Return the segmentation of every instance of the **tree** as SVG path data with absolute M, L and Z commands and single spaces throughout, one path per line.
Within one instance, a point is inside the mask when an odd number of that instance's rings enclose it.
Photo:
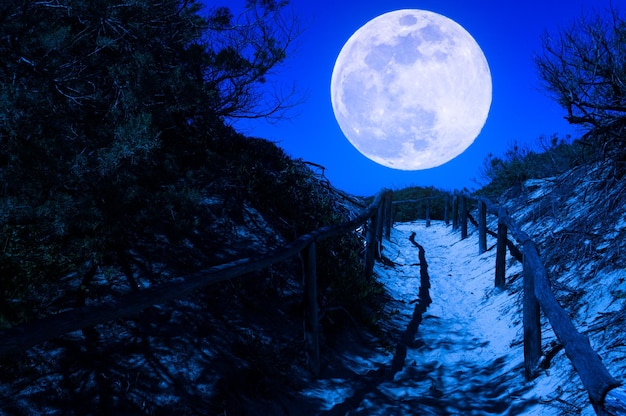
M 207 81 L 220 92 L 215 97 L 214 107 L 219 115 L 238 118 L 281 118 L 285 110 L 296 104 L 293 100 L 295 93 L 294 89 L 284 92 L 277 90 L 268 91 L 265 87 L 266 80 L 272 69 L 284 60 L 292 42 L 298 34 L 295 20 L 277 12 L 287 5 L 286 1 L 265 0 L 261 1 L 247 0 L 247 12 L 235 18 L 227 7 L 217 8 L 209 20 L 210 36 L 202 47 L 210 52 L 210 57 L 205 75 Z
M 525 163 L 533 152 L 530 147 L 513 142 L 508 147 L 506 151 L 502 157 L 496 157 L 491 153 L 483 160 L 483 164 L 480 170 L 480 174 L 486 182 L 484 189 L 488 189 L 491 195 L 497 195 L 511 188 L 520 186 L 523 182 L 531 177 L 529 166 Z
M 293 33 L 279 16 L 285 3 L 268 0 L 248 1 L 243 24 L 233 25 L 229 10 L 220 8 L 203 18 L 199 2 L 192 0 L 47 0 L 43 1 L 7 0 L 0 5 L 0 208 L 0 322 L 3 302 L 87 264 L 121 269 L 132 282 L 132 267 L 143 267 L 159 256 L 172 272 L 192 269 L 207 257 L 188 248 L 219 243 L 221 236 L 197 232 L 198 224 L 211 224 L 216 219 L 201 201 L 228 167 L 218 153 L 222 142 L 237 135 L 225 126 L 224 117 L 254 113 L 260 86 L 271 69 L 284 60 Z
M 567 112 L 566 118 L 570 123 L 581 125 L 588 129 L 587 139 L 599 148 L 605 155 L 620 158 L 624 155 L 626 136 L 626 22 L 614 8 L 610 13 L 589 18 L 584 17 L 555 36 L 546 34 L 543 39 L 543 52 L 534 59 L 540 75 L 548 91 Z

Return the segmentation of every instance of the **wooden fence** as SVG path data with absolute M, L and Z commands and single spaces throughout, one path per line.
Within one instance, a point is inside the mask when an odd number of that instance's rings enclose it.
M 329 238 L 355 231 L 358 227 L 365 226 L 367 240 L 364 259 L 366 280 L 371 278 L 375 261 L 380 255 L 383 233 L 389 238 L 392 223 L 390 219 L 392 194 L 390 190 L 382 190 L 375 197 L 372 203 L 355 218 L 344 223 L 328 225 L 300 237 L 283 247 L 270 253 L 256 257 L 242 259 L 209 268 L 176 280 L 128 294 L 112 302 L 78 308 L 29 322 L 0 332 L 0 356 L 4 356 L 22 351 L 43 342 L 70 332 L 91 327 L 110 321 L 135 315 L 149 307 L 188 295 L 200 288 L 262 269 L 301 253 L 305 263 L 304 271 L 305 327 L 311 370 L 316 376 L 319 372 L 319 343 L 316 264 L 316 242 Z
M 305 264 L 304 271 L 305 327 L 311 370 L 316 376 L 319 372 L 319 343 L 316 264 L 316 242 L 353 231 L 365 225 L 366 241 L 364 260 L 366 280 L 371 278 L 375 260 L 379 259 L 383 237 L 389 238 L 392 225 L 392 192 L 382 189 L 375 197 L 372 203 L 355 218 L 340 224 L 327 225 L 301 237 L 279 249 L 267 254 L 238 260 L 206 269 L 180 279 L 128 294 L 113 302 L 82 307 L 23 324 L 0 332 L 0 357 L 19 352 L 45 341 L 67 333 L 118 319 L 135 315 L 148 307 L 188 295 L 200 288 L 262 269 L 302 253 Z M 495 283 L 497 287 L 505 287 L 505 259 L 507 247 L 524 266 L 524 298 L 523 302 L 524 352 L 526 375 L 531 378 L 535 373 L 541 353 L 540 309 L 544 312 L 588 392 L 592 404 L 599 415 L 626 415 L 626 392 L 618 381 L 612 377 L 590 345 L 588 338 L 577 331 L 566 312 L 559 305 L 549 286 L 547 274 L 533 241 L 504 210 L 482 197 L 475 197 L 462 193 L 452 195 L 452 220 L 454 229 L 461 228 L 461 237 L 466 239 L 469 216 L 468 201 L 473 200 L 478 204 L 478 221 L 474 221 L 479 229 L 479 253 L 486 251 L 486 235 L 490 233 L 497 237 Z M 486 229 L 486 213 L 498 216 L 498 230 L 495 234 Z M 509 232 L 523 249 L 523 255 L 507 237 Z M 426 208 L 427 226 L 430 222 L 428 202 Z M 448 209 L 444 219 L 448 224 Z M 395 203 L 418 201 L 395 201 Z
M 472 219 L 467 202 L 474 201 L 478 206 L 478 221 L 472 221 L 478 228 L 479 254 L 487 251 L 486 238 L 488 233 L 497 238 L 496 248 L 495 287 L 505 288 L 505 261 L 507 247 L 515 258 L 523 263 L 523 326 L 525 373 L 528 378 L 533 378 L 536 374 L 541 354 L 541 328 L 540 311 L 544 313 L 588 393 L 591 402 L 598 415 L 626 415 L 626 392 L 621 383 L 614 378 L 603 364 L 598 354 L 592 349 L 588 337 L 578 332 L 566 312 L 559 304 L 550 287 L 545 267 L 541 260 L 534 242 L 508 214 L 504 208 L 495 205 L 485 197 L 476 197 L 456 191 L 452 197 L 453 229 L 461 229 L 461 239 L 468 237 L 468 221 Z M 497 216 L 498 222 L 497 233 L 488 231 L 486 217 L 487 213 Z M 509 232 L 521 247 L 521 252 L 508 238 Z M 430 223 L 428 209 L 425 214 L 427 227 Z

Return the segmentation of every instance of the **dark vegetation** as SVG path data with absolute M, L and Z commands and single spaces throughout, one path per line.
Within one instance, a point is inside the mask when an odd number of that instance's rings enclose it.
M 51 302 L 60 309 L 71 305 L 49 294 L 63 292 L 66 276 L 77 272 L 82 283 L 76 294 L 79 304 L 88 300 L 90 280 L 96 273 L 123 274 L 134 291 L 142 277 L 155 284 L 169 276 L 177 276 L 277 245 L 273 232 L 287 241 L 326 224 L 346 219 L 324 182 L 312 180 L 313 174 L 302 162 L 290 160 L 277 146 L 264 140 L 243 137 L 227 126 L 225 117 L 275 115 L 290 104 L 279 97 L 266 109 L 256 107 L 262 85 L 271 69 L 285 58 L 296 27 L 282 17 L 283 2 L 249 1 L 247 14 L 236 19 L 227 8 L 214 9 L 207 19 L 200 16 L 196 1 L 133 2 L 101 1 L 33 2 L 12 0 L 0 6 L 0 184 L 0 223 L 2 239 L 0 254 L 0 325 L 13 325 L 51 312 Z M 359 272 L 350 263 L 358 254 L 359 244 L 356 239 L 321 246 L 321 276 L 343 274 L 344 280 L 326 278 L 326 286 L 349 286 Z M 234 226 L 245 223 L 246 207 L 255 208 L 268 223 L 267 247 L 249 248 L 235 244 Z
M 486 183 L 478 192 L 492 198 L 496 198 L 506 192 L 519 192 L 523 183 L 529 179 L 545 178 L 558 175 L 574 167 L 593 162 L 598 160 L 597 152 L 577 139 L 573 141 L 569 138 L 561 138 L 554 136 L 550 138 L 541 137 L 537 140 L 536 147 L 526 146 L 512 143 L 502 156 L 496 157 L 491 154 L 484 160 L 480 173 Z
M 581 140 L 597 149 L 603 158 L 609 158 L 623 165 L 626 154 L 625 140 L 626 116 L 626 68 L 624 64 L 626 57 L 626 21 L 621 11 L 616 7 L 601 13 L 583 17 L 554 35 L 546 34 L 543 39 L 543 50 L 535 59 L 539 74 L 547 91 L 566 111 L 566 118 L 571 124 L 582 126 L 586 131 Z
M 394 203 L 394 220 L 400 222 L 411 221 L 425 218 L 426 207 L 428 203 L 429 214 L 431 219 L 444 220 L 444 215 L 447 192 L 433 187 L 423 187 L 415 186 L 394 191 L 393 197 Z M 413 201 L 415 202 L 397 203 L 400 201 Z
M 626 165 L 626 65 L 626 21 L 618 9 L 614 8 L 594 15 L 584 16 L 569 26 L 561 29 L 559 33 L 545 34 L 542 43 L 542 50 L 535 58 L 536 67 L 547 92 L 562 106 L 566 113 L 565 118 L 571 123 L 581 127 L 582 136 L 574 140 L 556 136 L 539 138 L 533 148 L 513 145 L 500 157 L 490 156 L 485 160 L 482 175 L 487 183 L 480 192 L 495 198 L 508 190 L 517 191 L 525 180 L 555 176 L 572 168 L 602 161 L 611 164 L 614 178 L 622 178 Z
M 211 266 L 269 251 L 323 225 L 346 221 L 353 213 L 348 202 L 304 162 L 287 157 L 281 149 L 267 140 L 245 137 L 229 127 L 228 120 L 238 117 L 281 117 L 292 104 L 290 94 L 266 96 L 264 86 L 273 68 L 285 59 L 298 28 L 285 14 L 285 2 L 248 0 L 244 14 L 235 18 L 227 8 L 215 8 L 205 18 L 197 0 L 134 1 L 100 0 L 27 1 L 9 0 L 0 5 L 0 328 L 9 327 L 70 308 L 103 301 Z M 84 340 L 67 341 L 64 371 L 67 382 L 56 406 L 98 407 L 105 401 L 111 412 L 189 414 L 190 408 L 153 405 L 150 409 L 139 410 L 151 397 L 128 399 L 131 403 L 118 404 L 112 377 L 106 387 L 86 381 L 100 370 L 80 366 L 94 361 L 111 371 L 123 373 L 124 350 L 134 346 L 112 341 L 142 327 L 144 344 L 156 334 L 148 330 L 157 319 L 172 338 L 189 330 L 195 340 L 209 337 L 229 352 L 215 368 L 236 377 L 233 369 L 251 366 L 264 381 L 269 386 L 297 366 L 306 368 L 297 339 L 302 336 L 302 301 L 300 288 L 301 263 L 296 259 L 251 276 L 211 287 L 193 297 L 203 306 L 202 316 L 189 315 L 184 303 L 176 310 L 152 309 L 131 321 L 83 330 Z M 322 327 L 329 343 L 343 325 L 373 325 L 380 315 L 382 291 L 378 285 L 364 282 L 361 261 L 362 243 L 357 233 L 318 243 L 318 269 Z M 32 374 L 58 371 L 54 360 L 34 370 L 32 358 L 11 357 L 0 362 L 3 384 Z M 287 337 L 292 344 L 259 344 L 259 337 L 240 325 L 267 327 L 279 339 Z M 225 378 L 216 391 L 222 395 L 213 399 L 219 408 L 228 397 L 240 402 Z M 140 371 L 149 392 L 160 380 L 145 368 Z M 40 406 L 56 394 L 52 390 L 34 399 Z M 92 356 L 82 363 L 80 350 L 86 348 Z

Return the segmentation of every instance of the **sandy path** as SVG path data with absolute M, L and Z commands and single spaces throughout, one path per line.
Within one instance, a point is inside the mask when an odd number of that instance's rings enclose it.
M 493 288 L 495 257 L 494 250 L 479 256 L 476 237 L 472 236 L 461 242 L 459 232 L 454 232 L 444 224 L 435 222 L 428 228 L 420 224 L 398 224 L 391 239 L 396 246 L 390 246 L 387 255 L 399 264 L 394 273 L 389 271 L 387 284 L 396 299 L 402 299 L 407 305 L 414 301 L 416 291 L 407 287 L 418 282 L 417 249 L 407 240 L 412 231 L 416 233 L 415 240 L 424 247 L 430 278 L 432 303 L 424 315 L 413 344 L 408 350 L 404 369 L 397 373 L 392 381 L 382 384 L 362 402 L 357 414 L 519 414 L 533 402 L 520 398 L 528 389 L 523 380 L 520 353 L 521 345 L 514 345 L 519 327 L 511 316 L 502 314 L 508 309 L 517 307 L 516 296 Z M 401 312 L 400 322 L 410 320 L 411 307 Z M 520 268 L 511 267 L 507 272 L 509 276 L 519 272 Z
M 415 231 L 415 241 L 424 247 L 430 281 L 430 296 L 433 301 L 424 314 L 413 340 L 408 340 L 404 366 L 389 379 L 380 374 L 388 374 L 393 358 L 393 351 L 381 351 L 377 354 L 366 356 L 348 355 L 345 362 L 357 376 L 357 381 L 337 378 L 322 379 L 306 394 L 322 400 L 329 415 L 516 415 L 520 414 L 553 415 L 556 411 L 537 404 L 535 385 L 524 380 L 520 295 L 516 284 L 508 284 L 506 291 L 494 288 L 495 248 L 479 256 L 476 232 L 461 242 L 460 233 L 440 222 L 433 222 L 430 228 L 420 222 L 396 224 L 389 242 L 385 241 L 383 255 L 396 264 L 392 267 L 377 263 L 375 269 L 378 279 L 385 284 L 398 309 L 387 326 L 390 344 L 398 344 L 413 316 L 414 306 L 419 301 L 420 275 L 419 251 L 408 239 Z M 507 258 L 507 281 L 520 278 L 522 266 Z M 494 245 L 496 240 L 489 238 L 487 247 Z

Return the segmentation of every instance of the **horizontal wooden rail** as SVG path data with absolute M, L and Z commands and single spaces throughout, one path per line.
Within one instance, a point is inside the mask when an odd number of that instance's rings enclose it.
M 353 231 L 381 212 L 387 212 L 380 208 L 385 201 L 390 202 L 390 190 L 383 190 L 377 194 L 372 203 L 353 219 L 342 223 L 324 226 L 300 237 L 283 247 L 263 255 L 241 259 L 205 269 L 181 278 L 122 296 L 114 301 L 96 305 L 90 305 L 63 312 L 0 331 L 0 356 L 19 352 L 45 341 L 76 330 L 87 328 L 110 321 L 135 315 L 150 306 L 164 303 L 171 300 L 188 295 L 200 288 L 265 268 L 273 264 L 295 256 L 315 242 Z M 314 249 L 308 253 L 314 256 Z M 368 227 L 376 229 L 376 225 Z
M 393 201 L 393 205 L 395 205 L 403 203 L 413 203 L 420 202 L 428 200 L 440 199 L 442 197 L 440 196 L 431 196 L 429 197 L 425 197 L 417 199 Z
M 417 199 L 412 199 L 393 201 L 392 204 L 393 206 L 405 203 L 411 203 L 426 202 L 425 211 L 425 216 L 426 226 L 429 227 L 430 225 L 430 201 L 436 199 L 440 199 L 442 196 L 430 196 L 428 197 L 424 197 Z M 447 217 L 448 217 L 447 202 L 444 206 L 444 215 L 446 223 L 448 222 Z

